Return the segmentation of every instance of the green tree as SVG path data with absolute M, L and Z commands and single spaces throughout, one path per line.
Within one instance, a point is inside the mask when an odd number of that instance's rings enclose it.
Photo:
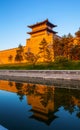
M 40 48 L 39 46 L 40 51 L 39 52 L 41 58 L 42 56 L 43 60 L 44 61 L 45 61 L 46 53 L 46 49 L 48 44 L 44 38 L 43 39 L 40 44 Z
M 25 59 L 30 63 L 33 65 L 35 65 L 39 58 L 39 56 L 40 55 L 36 54 L 33 53 L 29 51 L 25 53 Z
M 19 43 L 18 49 L 16 51 L 15 61 L 19 62 L 23 61 L 24 53 L 24 49 L 22 45 L 20 44 Z
M 48 62 L 49 63 L 53 61 L 53 50 L 52 45 L 48 45 L 46 49 L 45 62 Z
M 80 27 L 79 30 L 76 32 L 75 33 L 76 37 L 80 37 Z
M 13 59 L 13 56 L 11 55 L 9 55 L 8 59 L 11 63 Z
M 73 40 L 74 40 L 72 35 L 70 33 L 66 36 L 64 38 L 63 36 L 61 40 L 64 45 L 63 52 L 63 56 L 69 59 L 70 59 L 70 51 L 73 45 Z
M 43 37 L 43 39 L 39 45 L 40 45 L 39 48 L 39 54 L 41 59 L 42 57 L 43 62 L 51 62 L 53 59 L 53 55 L 52 54 L 53 48 L 51 44 L 47 43 L 47 42 Z
M 55 38 L 53 44 L 54 55 L 54 59 L 58 56 L 63 55 L 63 48 L 62 50 L 63 46 L 61 42 L 61 39 L 57 38 Z
M 69 59 L 70 59 L 70 58 L 69 54 L 70 56 L 70 51 L 72 47 L 73 43 L 73 36 L 70 34 L 66 35 L 68 36 L 65 35 L 61 38 L 60 39 L 58 38 L 54 39 L 53 45 L 54 53 L 54 59 L 58 56 L 63 56 Z
M 78 45 L 73 45 L 70 51 L 71 51 L 70 54 L 71 61 L 72 60 L 80 60 L 80 44 L 76 44 Z
M 80 27 L 79 30 L 75 33 L 76 37 L 75 36 L 76 44 L 79 44 L 80 46 Z
M 68 66 L 69 65 L 69 61 L 66 57 L 62 56 L 57 56 L 54 61 L 56 66 L 57 65 L 60 67 L 58 68 L 62 68 L 63 70 L 63 68 Z

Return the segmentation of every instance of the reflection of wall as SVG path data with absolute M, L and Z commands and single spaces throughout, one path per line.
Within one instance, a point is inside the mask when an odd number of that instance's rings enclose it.
M 33 110 L 40 111 L 47 113 L 50 111 L 53 111 L 54 109 L 54 93 L 55 91 L 55 97 L 57 100 L 55 103 L 57 103 L 58 105 L 58 101 L 59 102 L 59 106 L 64 99 L 65 101 L 65 95 L 69 100 L 69 96 L 70 96 L 70 100 L 71 98 L 76 106 L 77 105 L 80 106 L 80 101 L 77 96 L 73 94 L 75 94 L 74 91 L 76 90 L 71 90 L 69 93 L 68 89 L 63 89 L 66 91 L 63 91 L 62 87 L 61 89 L 57 88 L 54 88 L 54 86 L 51 87 L 50 85 L 50 87 L 45 85 L 35 84 L 36 85 L 27 83 L 22 83 L 22 85 L 21 89 L 19 87 L 19 89 L 17 87 L 15 82 L 10 81 L 0 80 L 0 90 L 3 90 L 11 92 L 15 92 L 15 93 L 19 91 L 19 90 L 20 89 L 20 91 L 21 91 L 26 95 L 27 95 L 28 104 L 32 105 Z M 47 88 L 51 88 L 52 90 L 51 89 L 50 95 L 52 91 L 53 94 L 52 95 L 53 100 L 49 100 L 48 104 L 47 104 L 45 108 L 41 103 L 41 97 L 46 98 L 47 98 L 48 95 L 45 93 L 49 93 Z M 33 92 L 31 93 L 28 92 L 32 90 L 33 88 Z M 78 90 L 75 92 L 79 93 L 76 95 L 79 95 L 80 93 L 77 92 L 79 92 Z M 20 84 L 21 83 L 18 83 L 18 87 Z M 63 100 L 62 98 L 63 96 Z M 46 103 L 46 100 L 45 101 Z
M 49 123 L 56 118 L 55 113 L 61 105 L 62 106 L 64 107 L 64 109 L 66 108 L 69 112 L 73 106 L 73 110 L 75 105 L 77 105 L 80 109 L 80 90 L 68 89 L 58 88 L 53 86 L 49 86 L 37 84 L 21 83 L 14 82 L 8 81 L 0 80 L 0 90 L 2 90 L 16 93 L 20 96 L 24 95 L 28 95 L 26 97 L 29 105 L 33 106 L 32 107 L 31 111 L 33 111 L 33 116 L 32 114 L 31 118 L 35 118 L 35 119 L 43 121 Z
M 18 83 L 6 81 L 1 80 L 0 83 L 0 90 L 4 90 L 12 92 L 16 92 L 15 93 L 19 91 L 19 90 L 23 92 L 24 94 L 28 94 L 27 96 L 28 104 L 32 106 L 32 110 L 35 111 L 36 111 L 39 113 L 33 112 L 36 114 L 34 115 L 42 116 L 42 118 L 46 118 L 48 117 L 42 115 L 45 114 L 49 114 L 49 113 L 54 111 L 54 102 L 53 100 L 49 100 L 46 102 L 46 99 L 44 101 L 44 97 L 45 98 L 47 98 L 47 94 L 44 93 L 47 92 L 48 94 L 48 89 L 47 91 L 48 86 L 44 85 L 39 85 L 37 84 L 35 88 L 32 87 L 34 87 L 33 84 L 22 83 L 22 87 L 20 84 L 21 83 Z M 27 91 L 30 91 L 31 88 L 31 90 L 34 89 L 34 90 L 32 94 L 29 94 Z M 43 105 L 41 101 L 43 100 L 43 103 L 46 103 L 46 105 L 46 106 Z M 53 97 L 54 95 L 54 89 L 52 89 L 53 91 Z M 39 114 L 40 111 L 40 113 L 44 113 L 43 114 Z M 28 89 L 29 86 L 29 90 Z M 54 100 L 54 97 L 53 98 Z
M 16 94 L 17 90 L 15 86 L 15 82 L 11 82 L 2 80 L 0 80 L 0 90 L 3 90 L 11 92 L 15 92 Z
M 33 85 L 35 84 L 25 83 L 18 83 L 10 81 L 0 80 L 0 90 L 3 90 L 11 92 L 15 92 L 15 93 L 19 91 L 19 89 L 26 95 L 27 95 L 28 100 L 28 104 L 31 104 L 33 108 L 34 109 L 38 111 L 39 111 L 39 110 L 44 112 L 45 110 L 45 113 L 49 113 L 47 112 L 55 110 L 54 109 L 54 102 L 51 101 L 54 101 L 54 93 L 55 95 L 55 100 L 57 99 L 56 103 L 59 102 L 59 106 L 64 99 L 65 101 L 65 96 L 69 99 L 72 99 L 75 105 L 76 105 L 80 106 L 80 98 L 78 98 L 80 94 L 79 90 L 75 90 L 71 89 L 73 90 L 58 88 L 54 88 L 54 86 L 49 86 L 51 87 L 44 85 L 37 84 Z M 51 95 L 53 99 L 48 101 L 48 103 L 45 108 L 41 103 L 41 98 L 44 97 L 42 98 L 47 98 L 48 94 L 50 94 L 50 97 Z M 18 84 L 19 88 L 18 89 L 16 84 Z M 21 89 L 19 85 L 22 84 Z M 50 92 L 49 89 L 49 88 L 51 88 Z M 29 91 L 32 91 L 30 94 Z M 33 92 L 32 90 L 33 88 Z M 52 95 L 51 94 L 52 91 Z M 70 95 L 70 98 L 69 97 Z M 46 100 L 45 101 L 46 103 Z

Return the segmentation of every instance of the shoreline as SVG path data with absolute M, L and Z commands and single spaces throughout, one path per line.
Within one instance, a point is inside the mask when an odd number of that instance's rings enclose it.
M 23 82 L 32 83 L 39 84 L 54 85 L 59 86 L 61 85 L 65 87 L 70 87 L 71 84 L 73 89 L 74 88 L 77 86 L 78 89 L 80 89 L 80 70 L 59 70 L 61 71 L 57 70 L 0 70 L 0 80 L 6 80 L 19 82 Z

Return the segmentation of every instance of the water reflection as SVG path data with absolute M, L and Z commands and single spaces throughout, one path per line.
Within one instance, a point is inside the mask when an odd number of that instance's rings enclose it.
M 3 112 L 4 107 L 6 108 L 7 115 L 8 117 L 5 124 L 5 122 L 4 120 L 1 115 L 0 117 L 0 124 L 9 129 L 10 130 L 25 130 L 30 128 L 30 130 L 34 128 L 35 130 L 37 129 L 51 129 L 58 130 L 60 129 L 65 130 L 69 129 L 68 130 L 80 129 L 80 124 L 79 126 L 80 120 L 80 90 L 78 89 L 60 88 L 55 86 L 51 86 L 36 84 L 22 83 L 7 81 L 0 80 L 0 90 L 3 90 L 1 91 L 0 92 L 0 107 L 2 104 L 3 108 L 1 106 L 0 115 L 3 113 L 5 119 L 6 117 L 6 113 Z M 10 118 L 14 123 L 15 118 L 12 112 L 10 112 L 13 116 L 14 117 L 9 116 L 9 113 L 6 105 L 10 106 L 11 104 L 16 111 L 15 112 L 18 117 L 17 118 L 17 125 L 16 123 L 14 124 L 15 128 L 13 127 L 13 123 L 10 122 Z M 10 93 L 12 93 L 17 94 L 13 96 L 13 102 L 11 101 L 8 103 L 9 100 L 12 100 L 10 98 L 6 99 Z M 24 103 L 22 107 L 19 102 L 23 102 Z M 10 92 L 7 95 L 1 92 L 6 92 L 4 93 Z M 61 121 L 65 122 L 64 124 L 60 124 Z M 20 113 L 19 114 L 17 110 L 18 109 L 20 109 Z M 15 96 L 19 98 L 18 99 L 16 98 L 15 97 Z M 24 120 L 22 121 L 22 120 L 24 116 Z M 35 123 L 37 125 L 34 125 L 34 121 Z M 45 124 L 43 125 L 42 123 L 41 125 L 41 122 Z M 18 123 L 22 123 L 22 125 L 21 125 Z M 26 116 L 27 114 L 27 118 L 26 120 Z M 7 121 L 8 119 L 9 121 L 9 122 Z M 21 119 L 22 122 L 20 122 Z M 3 98 L 3 103 L 2 101 Z M 68 126 L 67 124 L 68 121 Z M 68 119 L 69 117 L 69 121 Z M 42 124 L 42 128 L 41 127 Z M 4 105 L 3 104 L 4 102 Z M 17 106 L 17 109 L 16 108 Z M 11 119 L 12 118 L 14 119 Z M 9 124 L 10 123 L 12 124 Z

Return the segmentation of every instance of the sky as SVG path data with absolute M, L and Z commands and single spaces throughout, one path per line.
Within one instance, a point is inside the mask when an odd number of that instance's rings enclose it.
M 43 21 L 48 18 L 49 21 L 57 26 L 58 27 L 54 28 L 54 31 L 57 31 L 59 36 L 68 35 L 66 34 L 71 33 L 73 36 L 77 30 L 78 32 L 78 30 L 80 26 L 80 0 L 0 0 L 0 50 L 10 49 L 11 48 L 15 48 L 19 46 L 19 44 L 23 45 L 24 47 L 26 44 L 26 38 L 27 40 L 30 36 L 26 33 L 32 31 L 26 26 L 30 25 Z

